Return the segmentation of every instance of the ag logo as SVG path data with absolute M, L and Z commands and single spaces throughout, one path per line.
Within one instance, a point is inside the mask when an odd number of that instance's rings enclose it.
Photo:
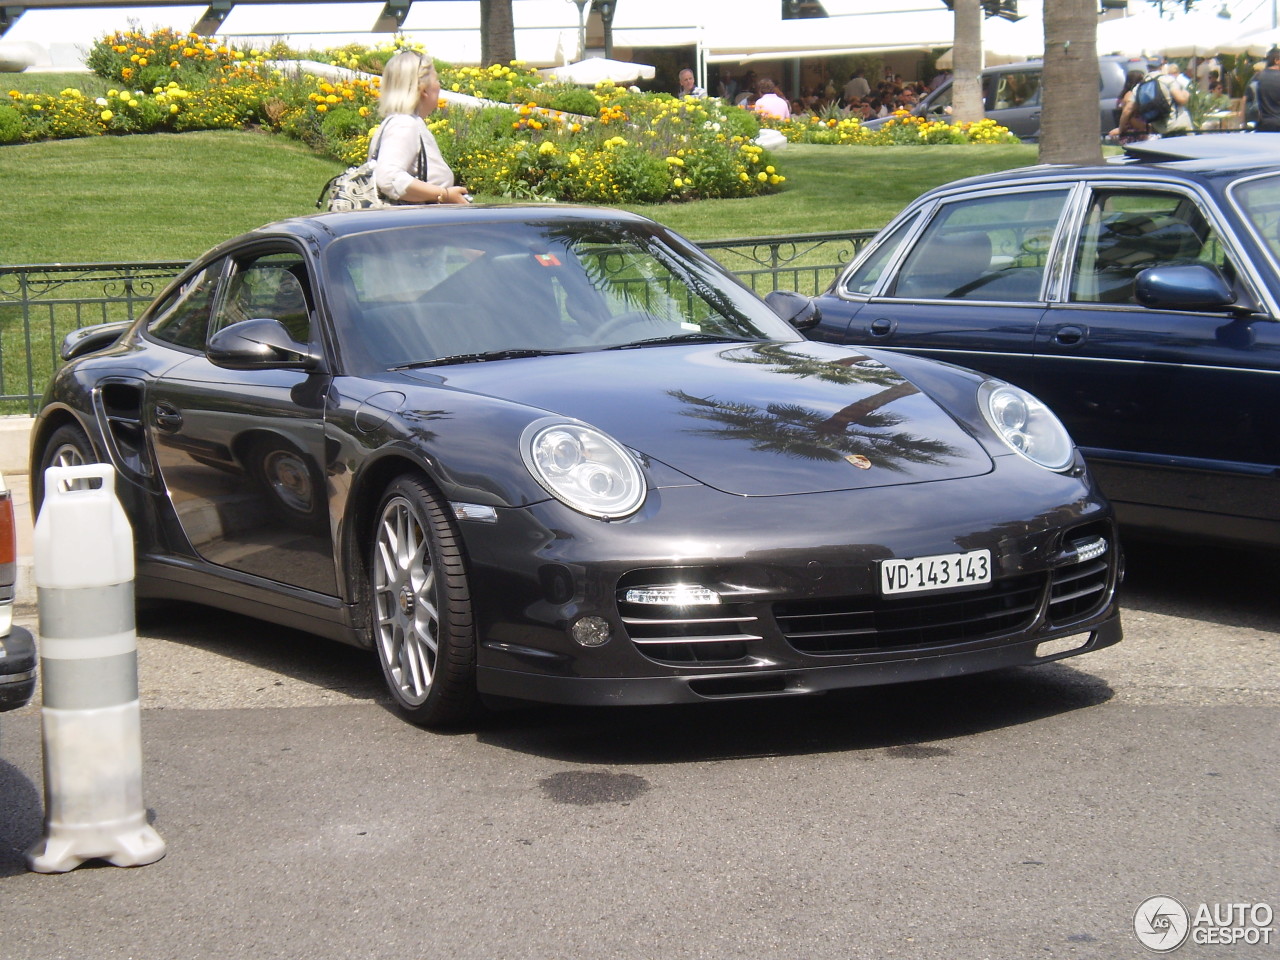
M 1134 931 L 1141 944 L 1156 953 L 1166 953 L 1174 950 L 1184 943 L 1188 934 L 1190 925 L 1188 912 L 1178 900 L 1165 896 L 1156 896 L 1147 899 L 1139 906 L 1134 916 Z

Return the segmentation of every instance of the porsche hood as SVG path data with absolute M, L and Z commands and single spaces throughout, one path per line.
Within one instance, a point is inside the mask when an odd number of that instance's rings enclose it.
M 450 388 L 484 394 L 592 424 L 644 456 L 655 458 L 704 484 L 733 495 L 777 496 L 950 479 L 989 473 L 993 463 L 981 446 L 938 404 L 890 367 L 860 354 L 811 342 L 664 346 L 463 365 L 430 370 L 429 378 Z

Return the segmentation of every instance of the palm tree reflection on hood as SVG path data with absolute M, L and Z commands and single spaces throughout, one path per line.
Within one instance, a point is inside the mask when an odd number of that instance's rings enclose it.
M 883 408 L 920 390 L 895 371 L 870 358 L 854 356 L 833 361 L 800 353 L 794 344 L 768 343 L 722 353 L 727 361 L 766 366 L 783 374 L 857 387 L 880 387 L 831 414 L 791 403 L 755 404 L 719 401 L 711 397 L 696 397 L 684 391 L 673 391 L 669 394 L 690 407 L 684 414 L 719 425 L 694 432 L 702 435 L 750 442 L 752 449 L 815 461 L 834 461 L 864 456 L 874 466 L 900 472 L 909 464 L 938 464 L 955 457 L 959 451 L 943 441 L 896 429 L 907 419 Z

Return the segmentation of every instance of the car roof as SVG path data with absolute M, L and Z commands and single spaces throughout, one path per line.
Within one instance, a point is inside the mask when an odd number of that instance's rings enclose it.
M 925 196 L 1023 180 L 1073 180 L 1098 177 L 1143 179 L 1154 173 L 1201 182 L 1233 178 L 1244 173 L 1271 170 L 1280 171 L 1280 133 L 1231 132 L 1227 133 L 1157 139 L 1128 145 L 1125 153 L 1099 165 L 1042 164 L 957 180 L 931 190 Z
M 571 204 L 503 204 L 487 205 L 428 204 L 424 205 L 400 205 L 372 210 L 316 213 L 267 224 L 246 235 L 266 233 L 285 233 L 311 237 L 323 243 L 338 237 L 380 229 L 428 225 L 439 226 L 485 222 L 531 222 L 546 223 L 578 221 L 653 223 L 645 217 L 617 209 Z

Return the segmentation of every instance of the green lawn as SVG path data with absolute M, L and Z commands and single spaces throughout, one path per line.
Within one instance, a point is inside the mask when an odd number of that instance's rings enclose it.
M 192 258 L 222 240 L 275 219 L 313 212 L 318 190 L 341 166 L 284 137 L 261 133 L 229 131 L 81 139 L 0 146 L 0 214 L 7 227 L 0 235 L 0 264 L 111 262 Z M 777 153 L 776 162 L 787 178 L 786 189 L 769 197 L 632 207 L 697 240 L 880 227 L 911 198 L 933 185 L 971 174 L 1035 163 L 1034 146 L 958 146 L 879 148 L 792 145 Z

